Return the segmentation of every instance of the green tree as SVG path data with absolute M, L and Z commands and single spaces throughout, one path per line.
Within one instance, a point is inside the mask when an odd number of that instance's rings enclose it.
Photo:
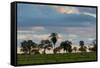
M 73 49 L 75 52 L 76 54 L 77 48 L 78 47 L 73 47 Z
M 70 40 L 67 45 L 68 52 L 71 53 L 72 51 L 72 45 L 71 47 L 72 43 Z
M 22 43 L 21 41 L 21 51 L 25 52 L 23 53 L 26 54 L 28 53 L 28 50 L 27 45 L 28 45 L 26 40 L 25 39 Z
M 79 48 L 79 51 L 84 52 L 86 52 L 87 47 L 85 46 L 83 46 Z
M 93 40 L 92 43 L 93 47 L 88 49 L 91 50 L 89 51 L 96 52 L 97 48 L 96 40 Z
M 54 48 L 55 48 L 55 44 L 56 44 L 58 38 L 58 34 L 56 33 L 50 33 L 52 34 L 48 37 L 50 37 L 53 44 L 54 44 Z
M 30 55 L 31 53 L 31 48 L 35 47 L 36 44 L 31 40 L 28 40 L 27 43 L 28 45 L 27 46 L 29 53 Z
M 36 47 L 36 42 L 35 44 L 32 40 L 29 40 L 21 42 L 21 51 L 22 51 L 26 54 L 31 54 L 31 48 Z
M 63 48 L 59 46 L 53 49 L 53 51 L 54 54 L 57 54 L 57 52 L 60 53 L 60 50 Z
M 40 48 L 44 48 L 44 54 L 47 53 L 45 52 L 48 47 L 52 47 L 52 45 L 50 41 L 48 40 L 41 40 L 41 42 L 39 46 Z
M 86 52 L 87 47 L 85 46 L 84 45 L 84 41 L 81 40 L 79 43 L 80 46 L 79 51 L 84 52 Z
M 79 43 L 79 44 L 82 48 L 84 45 L 84 41 L 81 40 Z
M 65 41 L 61 42 L 60 47 L 61 47 L 65 50 L 64 51 L 71 53 L 72 51 L 72 45 L 71 47 L 72 42 L 67 40 L 68 41 Z

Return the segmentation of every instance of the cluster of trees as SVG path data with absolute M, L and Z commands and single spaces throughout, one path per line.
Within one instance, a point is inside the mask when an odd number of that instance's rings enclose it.
M 33 48 L 37 47 L 37 44 L 31 40 L 26 41 L 25 39 L 22 43 L 21 41 L 21 51 L 22 51 L 26 54 L 31 54 L 31 48 Z
M 55 45 L 58 39 L 58 34 L 56 33 L 51 33 L 50 37 L 49 35 L 50 39 L 51 40 L 41 40 L 40 44 L 37 44 L 31 40 L 26 40 L 28 41 L 24 40 L 25 41 L 21 42 L 21 51 L 23 51 L 25 55 L 26 54 L 31 54 L 32 50 L 32 48 L 44 48 L 44 55 L 46 50 L 48 47 L 54 47 L 54 53 L 58 53 L 56 52 L 61 48 L 65 51 L 69 53 L 73 52 L 71 51 L 74 50 L 76 52 L 77 51 L 77 47 L 74 47 L 72 50 L 72 45 L 71 47 L 72 43 L 72 42 L 68 40 L 64 41 L 61 42 L 59 47 L 57 48 L 55 48 Z M 85 46 L 84 45 L 84 41 L 80 41 L 79 44 L 80 46 L 79 51 L 84 52 L 86 52 L 87 47 Z M 91 48 L 89 48 L 89 50 L 94 51 L 96 51 L 97 45 L 96 44 L 96 40 L 95 40 L 91 43 L 95 46 Z M 38 50 L 37 53 L 39 53 Z
M 55 45 L 56 43 L 58 38 L 58 34 L 56 33 L 51 33 L 50 37 L 49 35 L 50 39 L 51 40 L 41 40 L 40 44 L 37 44 L 31 40 L 26 40 L 28 41 L 24 40 L 25 41 L 21 42 L 21 51 L 22 51 L 26 54 L 30 54 L 31 53 L 31 49 L 34 48 L 38 47 L 39 48 L 44 48 L 44 55 L 45 53 L 46 48 L 50 47 L 54 47 L 55 49 Z

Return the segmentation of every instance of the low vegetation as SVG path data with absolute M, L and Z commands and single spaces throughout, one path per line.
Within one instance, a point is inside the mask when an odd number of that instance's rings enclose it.
M 57 63 L 68 62 L 72 62 L 85 61 L 95 61 L 96 59 L 96 53 L 95 52 L 91 52 L 87 53 L 89 52 L 85 52 L 83 53 L 71 53 L 57 54 L 43 54 L 29 55 L 21 55 L 23 54 L 19 55 L 18 55 L 17 59 L 17 63 L 20 64 L 39 64 L 52 63 Z

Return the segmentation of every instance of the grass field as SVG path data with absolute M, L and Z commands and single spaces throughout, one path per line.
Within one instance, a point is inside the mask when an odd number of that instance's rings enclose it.
M 60 54 L 44 54 L 30 55 L 18 55 L 17 58 L 17 63 L 20 64 L 38 64 L 51 63 L 57 63 L 66 62 L 70 62 L 83 61 L 92 61 L 96 60 L 96 53 L 92 53 L 94 52 L 90 53 L 74 53 Z

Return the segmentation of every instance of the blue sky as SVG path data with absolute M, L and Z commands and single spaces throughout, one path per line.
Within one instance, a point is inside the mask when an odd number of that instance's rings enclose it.
M 36 5 L 30 4 L 23 4 L 19 3 L 17 6 L 17 19 L 18 23 L 17 21 L 18 31 L 18 45 L 20 45 L 20 42 L 24 40 L 30 40 L 30 39 L 38 43 L 40 43 L 40 40 L 45 39 L 49 39 L 48 36 L 53 32 L 54 32 L 58 33 L 59 37 L 58 42 L 58 46 L 60 42 L 64 40 L 70 40 L 74 43 L 72 44 L 79 44 L 77 43 L 81 40 L 83 40 L 87 43 L 91 42 L 92 40 L 96 38 L 96 8 L 86 7 L 80 7 L 64 6 L 60 6 L 44 5 L 38 5 L 34 4 Z

